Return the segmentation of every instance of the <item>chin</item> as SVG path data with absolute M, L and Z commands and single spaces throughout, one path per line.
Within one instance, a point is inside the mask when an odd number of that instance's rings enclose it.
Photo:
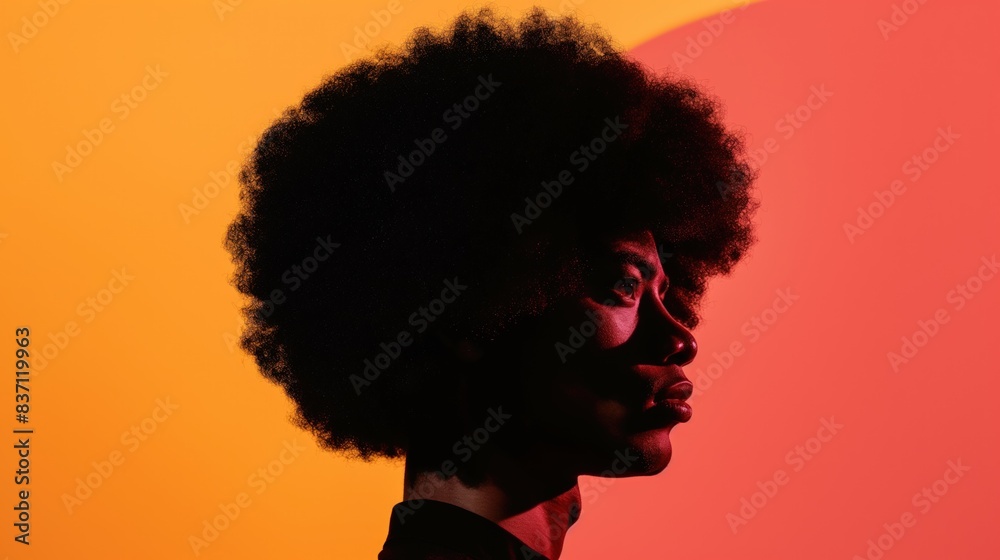
M 659 429 L 642 432 L 620 440 L 606 451 L 588 461 L 592 466 L 585 474 L 604 477 L 618 477 L 651 476 L 662 472 L 670 462 L 672 455 L 672 449 L 669 437 L 669 429 Z
M 668 465 L 672 456 L 672 448 L 669 436 L 669 429 L 660 429 L 641 433 L 630 438 L 629 444 L 633 451 L 633 456 L 639 457 L 630 468 L 631 476 L 651 476 L 661 473 Z

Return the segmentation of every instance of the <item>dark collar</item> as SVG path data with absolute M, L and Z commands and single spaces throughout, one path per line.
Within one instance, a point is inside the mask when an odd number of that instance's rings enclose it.
M 404 502 L 394 505 L 390 520 L 388 534 L 379 560 L 393 560 L 397 558 L 415 558 L 414 553 L 435 553 L 444 558 L 484 560 L 549 560 L 545 556 L 529 547 L 515 536 L 495 523 L 468 510 L 448 503 L 432 500 L 423 500 L 416 509 Z

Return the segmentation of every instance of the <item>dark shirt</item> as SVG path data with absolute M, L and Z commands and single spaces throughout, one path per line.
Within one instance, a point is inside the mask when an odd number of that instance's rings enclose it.
M 417 509 L 411 508 L 404 502 L 394 505 L 390 519 L 388 535 L 377 560 L 550 560 L 542 554 L 529 547 L 512 534 L 493 522 L 463 508 L 439 501 L 425 500 Z

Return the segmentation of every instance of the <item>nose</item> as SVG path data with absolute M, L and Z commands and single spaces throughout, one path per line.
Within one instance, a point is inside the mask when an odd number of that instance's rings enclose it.
M 697 353 L 697 342 L 691 331 L 671 315 L 662 302 L 654 296 L 650 296 L 644 304 L 646 308 L 644 315 L 645 321 L 640 320 L 640 324 L 645 323 L 646 327 L 645 337 L 649 354 L 648 359 L 650 363 L 683 366 L 693 361 Z

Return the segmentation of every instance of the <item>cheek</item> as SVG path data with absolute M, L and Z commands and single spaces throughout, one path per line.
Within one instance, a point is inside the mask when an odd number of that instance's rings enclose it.
M 535 401 L 532 411 L 534 434 L 554 445 L 575 449 L 602 449 L 624 438 L 626 422 L 629 412 L 621 402 L 601 394 L 601 390 L 578 378 L 551 385 L 542 402 Z
M 631 338 L 637 327 L 638 319 L 636 308 L 608 306 L 588 299 L 573 302 L 554 311 L 539 322 L 531 333 L 526 362 L 549 373 L 567 367 L 580 367 L 580 355 L 599 354 L 624 344 Z M 559 345 L 564 351 L 560 356 Z
M 545 381 L 535 386 L 547 409 L 549 420 L 560 424 L 560 428 L 578 430 L 592 433 L 598 427 L 618 426 L 629 412 L 617 397 L 622 391 L 620 369 L 626 367 L 621 353 L 613 351 L 627 342 L 636 328 L 636 317 L 632 308 L 584 305 L 573 313 L 577 318 L 573 328 L 582 338 L 582 345 L 565 361 L 536 379 Z M 535 401 L 536 406 L 543 403 Z
M 634 308 L 624 307 L 591 306 L 588 315 L 597 326 L 590 345 L 593 351 L 599 351 L 618 347 L 626 343 L 633 334 L 637 326 L 637 316 Z
M 593 433 L 595 428 L 617 422 L 626 412 L 618 402 L 601 397 L 590 386 L 575 384 L 566 384 L 555 387 L 551 418 L 565 431 L 577 431 L 585 433 Z
M 549 316 L 534 334 L 531 354 L 518 369 L 521 373 L 521 390 L 527 406 L 526 416 L 532 419 L 531 424 L 541 431 L 575 440 L 581 434 L 591 438 L 600 433 L 617 433 L 628 412 L 618 396 L 621 392 L 619 370 L 626 366 L 620 353 L 613 351 L 627 342 L 637 327 L 635 308 L 606 306 L 586 301 L 579 301 Z M 574 349 L 561 360 L 554 346 L 558 342 L 562 347 Z

